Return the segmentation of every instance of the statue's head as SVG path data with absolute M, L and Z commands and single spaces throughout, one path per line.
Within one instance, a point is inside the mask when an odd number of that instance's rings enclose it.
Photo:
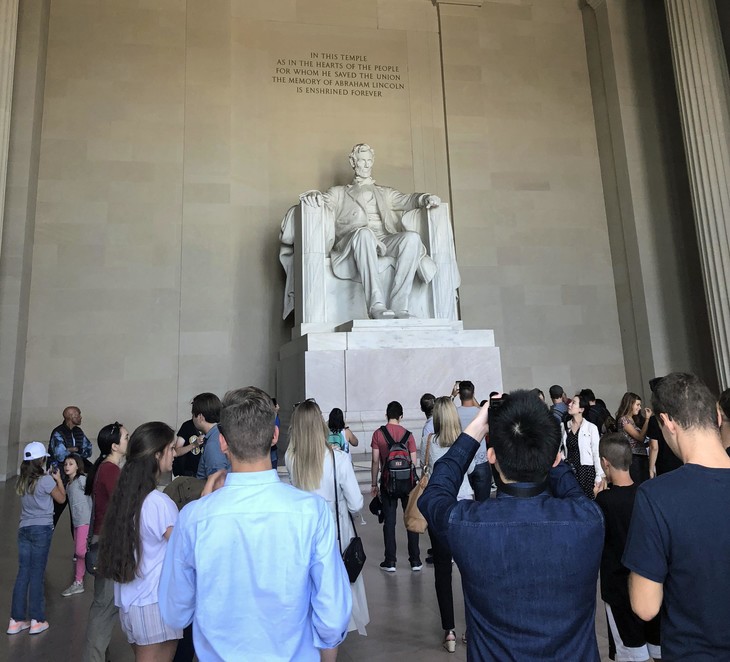
M 354 146 L 349 156 L 349 161 L 356 175 L 362 177 L 370 177 L 374 161 L 374 150 L 367 144 L 362 143 Z

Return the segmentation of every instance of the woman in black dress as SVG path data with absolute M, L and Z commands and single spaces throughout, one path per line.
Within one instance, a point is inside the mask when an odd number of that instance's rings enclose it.
M 594 489 L 595 485 L 601 484 L 605 476 L 600 464 L 600 460 L 598 450 L 599 436 L 598 428 L 583 417 L 583 413 L 589 408 L 589 401 L 577 394 L 570 402 L 568 408 L 569 419 L 563 424 L 561 450 L 564 459 L 572 466 L 579 484 L 584 493 L 591 499 L 595 498 Z

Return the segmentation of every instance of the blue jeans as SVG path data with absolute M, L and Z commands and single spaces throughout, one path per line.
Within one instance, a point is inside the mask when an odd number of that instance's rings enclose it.
M 54 527 L 50 525 L 35 525 L 31 526 L 20 527 L 18 531 L 18 550 L 19 568 L 12 596 L 11 617 L 17 621 L 24 621 L 30 618 L 40 622 L 45 620 L 44 576 Z

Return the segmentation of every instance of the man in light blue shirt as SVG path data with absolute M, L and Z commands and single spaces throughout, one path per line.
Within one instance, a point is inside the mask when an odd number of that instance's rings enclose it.
M 230 459 L 232 468 L 221 488 L 215 489 L 223 475 L 211 476 L 208 483 L 215 491 L 184 507 L 168 544 L 159 590 L 159 605 L 165 623 L 180 628 L 192 622 L 196 654 L 201 662 L 244 660 L 315 662 L 335 660 L 337 648 L 346 636 L 352 606 L 349 581 L 337 547 L 334 519 L 324 499 L 281 483 L 270 461 L 270 446 L 278 440 L 274 408 L 268 394 L 250 387 L 235 402 L 222 410 L 219 428 L 221 446 Z
M 196 429 L 205 435 L 203 450 L 197 472 L 196 477 L 204 479 L 221 469 L 230 470 L 230 462 L 222 450 L 220 445 L 218 425 L 222 406 L 219 397 L 212 393 L 202 393 L 192 399 L 192 419 Z

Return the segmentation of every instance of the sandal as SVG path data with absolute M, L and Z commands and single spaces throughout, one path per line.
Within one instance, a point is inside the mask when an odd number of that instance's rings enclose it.
M 454 629 L 446 631 L 444 636 L 443 645 L 444 649 L 450 653 L 454 653 L 456 649 L 456 637 Z

